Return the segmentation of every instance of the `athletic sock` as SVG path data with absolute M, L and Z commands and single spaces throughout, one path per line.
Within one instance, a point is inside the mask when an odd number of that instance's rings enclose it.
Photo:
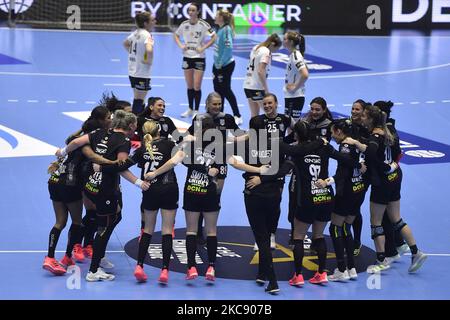
M 139 243 L 138 255 L 137 264 L 143 267 L 143 262 L 144 264 L 145 257 L 148 251 L 148 247 L 149 247 L 151 241 L 152 235 L 149 234 L 144 232 Z
M 201 90 L 196 90 L 194 91 L 195 93 L 195 111 L 198 111 L 200 106 L 201 98 Z
M 304 255 L 304 241 L 295 239 L 296 240 L 293 240 L 294 247 L 293 251 L 294 255 L 294 259 L 295 271 L 296 275 L 298 275 L 302 273 L 302 263 Z
M 47 256 L 50 258 L 54 258 L 55 251 L 59 238 L 61 231 L 62 230 L 56 229 L 58 228 L 53 227 L 50 232 L 49 237 L 48 252 Z
M 188 89 L 187 92 L 188 99 L 189 109 L 193 110 L 194 106 L 194 103 L 195 93 L 194 89 Z
M 66 250 L 66 255 L 69 257 L 73 256 L 72 255 L 72 251 L 75 244 L 80 244 L 83 232 L 83 227 L 80 225 L 72 224 L 69 230 L 68 239 L 68 244 Z
M 162 244 L 163 260 L 162 269 L 168 269 L 169 267 L 170 260 L 173 243 L 172 235 L 170 234 L 166 235 L 163 235 L 162 238 Z
M 217 250 L 217 246 L 218 242 L 217 240 L 217 236 L 207 236 L 207 248 L 209 265 L 215 266 L 214 265 L 216 260 Z
M 197 237 L 196 235 L 187 235 L 186 238 L 186 249 L 188 261 L 188 268 L 190 268 L 196 265 L 195 258 L 196 255 Z

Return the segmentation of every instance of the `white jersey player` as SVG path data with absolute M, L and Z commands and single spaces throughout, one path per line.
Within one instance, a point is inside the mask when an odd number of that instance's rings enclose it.
M 289 59 L 286 69 L 285 85 L 284 85 L 283 90 L 285 98 L 285 114 L 292 117 L 296 120 L 300 119 L 305 100 L 305 83 L 309 77 L 309 73 L 303 56 L 305 51 L 305 40 L 303 36 L 297 32 L 289 31 L 284 34 L 283 44 L 286 49 L 290 52 Z
M 262 105 L 262 101 L 265 94 L 269 93 L 267 78 L 269 74 L 271 61 L 271 54 L 276 51 L 281 47 L 281 40 L 277 34 L 272 34 L 263 42 L 252 49 L 250 56 L 249 65 L 248 63 L 246 78 L 244 82 L 244 89 L 249 105 L 251 113 L 251 118 L 258 115 Z
M 151 73 L 151 67 L 153 60 L 153 53 L 154 41 L 150 31 L 156 20 L 148 12 L 137 13 L 135 20 L 136 19 L 137 30 L 130 34 L 124 42 L 124 46 L 128 52 L 128 72 L 131 86 L 134 92 L 134 97 L 132 109 L 133 113 L 138 114 L 142 112 L 144 108 L 144 100 L 148 91 L 151 89 L 150 83 Z
M 205 57 L 205 50 L 214 44 L 216 37 L 216 33 L 207 22 L 199 18 L 200 12 L 200 5 L 195 3 L 191 3 L 188 9 L 188 13 L 190 18 L 181 24 L 174 34 L 174 38 L 177 44 L 183 52 L 183 62 L 182 66 L 187 86 L 187 92 L 189 107 L 181 116 L 184 117 L 193 116 L 198 112 L 201 99 L 201 87 L 204 71 L 206 66 Z M 205 44 L 204 41 L 207 36 L 210 36 L 210 40 Z

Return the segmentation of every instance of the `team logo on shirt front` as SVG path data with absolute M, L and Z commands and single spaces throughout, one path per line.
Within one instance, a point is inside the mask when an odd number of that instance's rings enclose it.
M 220 125 L 223 126 L 225 125 L 225 119 L 220 119 Z
M 218 235 L 217 260 L 215 265 L 216 277 L 226 279 L 250 280 L 254 281 L 257 273 L 259 260 L 259 252 L 253 250 L 254 238 L 251 228 L 243 226 L 218 226 Z M 277 274 L 277 278 L 282 281 L 286 281 L 292 277 L 294 259 L 294 255 L 288 243 L 290 230 L 284 229 L 278 229 L 276 235 L 276 250 L 272 251 L 274 264 Z M 185 273 L 187 268 L 187 256 L 186 252 L 185 229 L 176 229 L 171 256 L 170 271 Z M 305 255 L 303 261 L 303 273 L 306 278 L 312 277 L 318 267 L 318 257 L 311 244 L 311 233 L 304 243 Z M 161 232 L 155 232 L 152 237 L 152 243 L 149 247 L 144 263 L 160 269 L 162 262 Z M 367 266 L 373 262 L 374 251 L 368 247 L 362 246 L 358 259 L 355 259 L 357 272 L 365 272 Z M 198 246 L 196 257 L 197 268 L 201 275 L 204 275 L 208 266 L 207 246 Z M 334 252 L 332 252 L 333 245 L 330 237 L 325 235 L 328 250 L 327 257 L 327 271 L 332 271 L 337 265 Z M 136 260 L 139 247 L 138 237 L 129 241 L 125 246 L 125 253 Z
M 163 131 L 166 131 L 164 132 L 168 131 L 168 124 L 163 124 L 162 127 Z

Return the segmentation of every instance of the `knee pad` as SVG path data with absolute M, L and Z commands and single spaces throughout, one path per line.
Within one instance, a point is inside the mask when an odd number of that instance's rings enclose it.
M 338 226 L 332 223 L 331 223 L 329 228 L 330 236 L 333 238 L 338 238 L 343 236 L 343 227 Z
M 374 239 L 380 236 L 384 236 L 385 234 L 384 230 L 382 226 L 373 226 L 372 224 L 371 229 L 371 238 Z
M 344 227 L 343 228 L 344 232 L 344 236 L 347 237 L 352 235 L 352 230 L 351 232 L 352 225 L 350 224 L 344 223 Z
M 403 219 L 400 219 L 399 221 L 393 224 L 394 231 L 398 232 L 399 231 L 408 224 L 404 222 Z

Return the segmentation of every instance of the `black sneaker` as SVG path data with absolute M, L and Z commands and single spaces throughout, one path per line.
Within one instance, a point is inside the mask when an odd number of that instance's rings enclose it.
M 269 282 L 269 285 L 265 288 L 265 292 L 272 294 L 274 294 L 280 291 L 280 290 L 276 281 L 271 282 L 273 281 Z
M 259 273 L 257 276 L 256 280 L 255 280 L 257 284 L 262 285 L 264 285 L 266 280 L 266 276 L 262 273 Z

